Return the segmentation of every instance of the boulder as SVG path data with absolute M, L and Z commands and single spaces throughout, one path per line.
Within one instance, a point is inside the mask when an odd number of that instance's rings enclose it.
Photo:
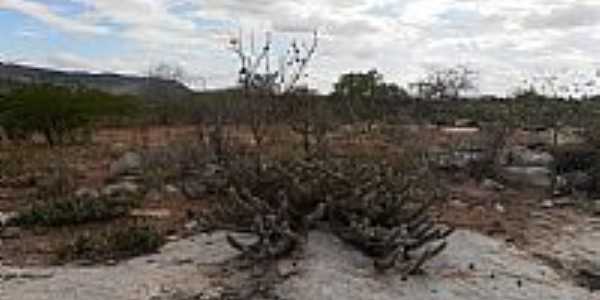
M 510 167 L 505 167 L 501 169 L 501 177 L 508 183 L 515 185 L 530 187 L 543 188 L 547 188 L 551 187 L 552 183 L 552 173 L 549 168 L 543 167 L 512 166 Z
M 110 177 L 116 177 L 124 175 L 138 174 L 142 166 L 142 159 L 141 155 L 135 152 L 129 152 L 126 153 L 119 159 L 111 164 L 110 169 Z
M 505 188 L 505 186 L 498 182 L 491 179 L 484 179 L 481 184 L 482 187 L 487 190 L 496 191 L 503 191 Z
M 105 186 L 101 191 L 102 195 L 109 196 L 130 195 L 137 194 L 140 190 L 139 186 L 134 183 L 125 181 L 126 182 L 122 182 Z
M 513 166 L 539 166 L 546 167 L 551 165 L 554 161 L 554 157 L 550 153 L 543 151 L 538 151 L 532 150 L 526 147 L 520 146 L 514 146 L 507 150 L 503 155 L 502 160 L 503 164 Z

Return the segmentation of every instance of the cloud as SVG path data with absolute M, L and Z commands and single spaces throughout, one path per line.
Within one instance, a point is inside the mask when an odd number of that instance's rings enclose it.
M 272 31 L 277 49 L 283 52 L 291 39 L 310 40 L 312 31 L 317 27 L 321 37 L 316 55 L 310 66 L 309 83 L 326 93 L 341 72 L 378 68 L 391 80 L 406 83 L 423 75 L 429 65 L 468 64 L 481 69 L 481 92 L 505 93 L 520 84 L 521 78 L 552 69 L 568 67 L 577 68 L 600 65 L 600 6 L 596 0 L 506 0 L 500 1 L 468 0 L 242 0 L 67 0 L 58 2 L 63 6 L 78 5 L 79 13 L 69 15 L 41 0 L 0 0 L 0 9 L 15 10 L 67 32 L 82 34 L 109 34 L 128 44 L 132 51 L 94 58 L 70 49 L 37 60 L 55 65 L 103 70 L 123 70 L 143 73 L 150 65 L 163 61 L 181 65 L 192 74 L 206 76 L 210 87 L 221 87 L 235 82 L 238 65 L 236 56 L 227 49 L 228 38 L 238 35 L 239 28 L 243 28 L 246 37 L 254 30 L 259 45 L 263 31 Z
M 575 3 L 573 4 L 555 8 L 546 13 L 533 13 L 524 19 L 523 25 L 527 28 L 548 29 L 554 29 L 563 30 L 578 27 L 600 25 L 600 5 L 595 5 L 584 3 Z
M 14 10 L 39 20 L 64 31 L 88 34 L 104 34 L 108 33 L 107 28 L 86 23 L 61 16 L 54 12 L 47 6 L 37 2 L 22 0 L 0 0 L 0 9 L 10 10 Z

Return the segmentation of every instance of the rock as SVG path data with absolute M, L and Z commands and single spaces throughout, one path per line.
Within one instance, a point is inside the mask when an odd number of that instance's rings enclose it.
M 316 299 L 344 299 L 348 300 L 371 299 L 389 300 L 428 299 L 469 300 L 494 298 L 522 300 L 529 299 L 589 299 L 589 292 L 571 285 L 568 281 L 564 280 L 549 267 L 528 258 L 526 254 L 499 241 L 471 232 L 458 231 L 449 238 L 448 248 L 439 256 L 428 262 L 425 268 L 427 276 L 403 278 L 400 274 L 390 272 L 384 276 L 374 276 L 368 260 L 364 264 L 360 262 L 364 257 L 346 245 L 338 243 L 336 238 L 316 232 L 310 234 L 306 249 L 306 257 L 300 264 L 301 272 L 282 283 L 276 290 L 278 296 L 284 299 L 309 300 Z M 466 263 L 471 263 L 476 267 L 466 275 L 464 270 Z
M 456 199 L 454 201 L 453 199 L 450 203 L 451 206 L 457 208 L 465 208 L 469 205 L 468 204 L 460 200 Z
M 466 118 L 462 118 L 460 119 L 456 119 L 454 122 L 454 126 L 457 127 L 479 127 L 479 124 L 475 121 L 471 119 Z
M 500 203 L 496 203 L 495 206 L 496 211 L 497 211 L 502 214 L 506 212 L 506 211 L 505 207 L 501 204 Z
M 193 178 L 191 179 L 185 180 L 182 184 L 182 191 L 185 196 L 189 199 L 197 199 L 203 197 L 208 191 L 208 187 L 205 183 L 198 179 L 194 180 Z
M 9 213 L 4 212 L 0 212 L 0 228 L 6 226 L 8 226 L 11 221 L 15 219 L 19 215 L 15 212 L 7 212 Z
M 191 232 L 194 231 L 199 228 L 199 222 L 195 220 L 194 220 L 185 224 L 184 227 L 187 231 Z
M 502 168 L 501 172 L 501 177 L 507 182 L 514 185 L 531 187 L 542 188 L 549 188 L 552 183 L 551 177 L 552 172 L 548 168 L 544 167 L 516 167 L 506 167 Z
M 0 239 L 15 239 L 20 238 L 21 234 L 21 229 L 17 227 L 6 227 L 2 229 L 1 230 L 0 235 Z
M 180 193 L 180 189 L 173 185 L 168 184 L 170 185 L 166 185 L 164 189 L 166 193 L 171 194 L 176 194 Z
M 550 209 L 555 207 L 555 204 L 553 200 L 547 199 L 549 200 L 544 200 L 541 205 L 542 208 L 546 209 Z
M 550 153 L 542 151 L 535 151 L 523 146 L 514 146 L 504 153 L 501 161 L 506 165 L 513 166 L 536 166 L 547 167 L 551 165 L 554 161 L 554 157 Z
M 481 185 L 484 189 L 496 191 L 501 191 L 505 190 L 505 186 L 491 179 L 484 179 Z
M 162 198 L 163 200 L 163 194 L 155 189 L 153 189 L 146 193 L 146 194 L 144 197 L 145 202 L 146 201 L 153 202 L 160 201 Z
M 474 232 L 459 230 L 449 237 L 448 249 L 425 265 L 426 276 L 417 276 L 406 279 L 398 272 L 389 272 L 383 276 L 375 273 L 370 259 L 327 232 L 314 231 L 309 234 L 296 272 L 293 265 L 278 265 L 278 270 L 290 278 L 275 285 L 271 299 L 293 299 L 297 300 L 336 299 L 354 300 L 365 299 L 391 300 L 434 299 L 463 300 L 498 299 L 528 300 L 533 299 L 556 299 L 585 300 L 595 298 L 585 289 L 577 287 L 557 274 L 552 268 L 537 260 L 531 259 L 527 253 L 499 241 Z M 48 267 L 54 276 L 37 280 L 2 282 L 2 299 L 36 300 L 41 299 L 78 299 L 95 300 L 118 299 L 159 299 L 163 300 L 204 299 L 231 299 L 230 287 L 243 287 L 254 282 L 248 282 L 247 271 L 230 266 L 231 273 L 223 268 L 223 263 L 231 262 L 240 254 L 226 244 L 226 232 L 216 232 L 211 235 L 199 235 L 191 239 L 183 239 L 166 245 L 159 253 L 146 257 L 139 257 L 113 267 L 93 266 L 86 268 Z M 17 270 L 5 272 L 0 265 L 1 274 L 22 273 L 29 270 Z M 180 265 L 175 262 L 192 257 L 193 263 Z M 464 272 L 470 262 L 475 266 L 474 270 Z M 170 291 L 180 291 L 181 298 L 176 298 Z M 516 288 L 518 279 L 523 287 Z
M 222 167 L 216 164 L 207 164 L 201 169 L 192 170 L 189 175 L 184 178 L 178 185 L 182 194 L 189 199 L 197 199 L 201 198 L 207 194 L 216 190 L 225 185 L 227 181 L 221 175 L 222 171 Z
M 133 195 L 138 193 L 140 189 L 139 186 L 134 183 L 130 182 L 122 182 L 120 183 L 112 184 L 105 186 L 102 190 L 102 195 L 108 196 L 129 195 Z
M 203 172 L 202 176 L 205 178 L 210 178 L 215 176 L 223 170 L 222 167 L 216 164 L 209 163 L 204 166 Z
M 442 133 L 453 134 L 474 134 L 479 132 L 481 130 L 477 127 L 473 126 L 458 126 L 454 127 L 445 127 L 441 128 Z
M 114 266 L 118 265 L 118 261 L 113 259 L 108 259 L 110 260 L 105 261 L 105 265 L 108 266 Z
M 131 151 L 126 153 L 118 160 L 111 164 L 110 169 L 110 177 L 116 177 L 124 175 L 133 174 L 138 174 L 142 166 L 142 157 L 137 153 Z
M 460 150 L 458 151 L 448 152 L 438 151 L 434 151 L 430 153 L 430 157 L 432 157 L 433 163 L 437 165 L 442 168 L 453 168 L 462 169 L 466 168 L 469 164 L 481 161 L 483 159 L 483 155 L 482 151 L 478 150 Z
M 554 200 L 554 202 L 555 206 L 560 207 L 564 207 L 576 205 L 572 198 L 565 197 Z
M 181 189 L 174 185 L 169 184 L 164 187 L 164 189 L 165 197 L 170 200 L 178 200 L 185 199 L 185 195 L 182 193 Z
M 96 199 L 100 197 L 100 194 L 97 189 L 85 188 L 86 187 L 78 189 L 75 193 L 75 196 L 78 198 L 92 199 Z
M 171 211 L 167 209 L 134 209 L 130 212 L 130 216 L 135 217 L 145 218 L 164 219 L 171 217 Z

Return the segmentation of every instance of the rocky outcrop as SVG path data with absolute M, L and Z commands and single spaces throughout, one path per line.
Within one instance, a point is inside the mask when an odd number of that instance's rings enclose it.
M 575 300 L 594 299 L 595 294 L 558 274 L 554 269 L 503 242 L 469 231 L 459 231 L 450 237 L 448 250 L 427 264 L 423 275 L 406 279 L 392 270 L 384 274 L 375 273 L 372 261 L 327 232 L 311 232 L 301 257 L 278 262 L 278 270 L 288 278 L 274 287 L 274 297 L 297 300 L 332 299 L 356 300 L 361 299 L 403 300 L 422 299 L 476 300 L 485 299 L 566 299 Z M 236 256 L 236 251 L 227 246 L 226 234 L 221 232 L 210 235 L 199 235 L 192 238 L 175 242 L 164 247 L 159 254 L 134 259 L 121 265 L 106 267 L 79 268 L 17 269 L 0 265 L 0 287 L 3 299 L 43 300 L 84 299 L 88 300 L 155 299 L 165 300 L 184 299 L 223 299 L 228 290 L 222 283 L 236 284 L 235 280 L 249 280 L 252 276 L 240 276 L 244 273 L 257 272 L 253 268 L 242 270 L 229 263 Z M 568 243 L 590 249 L 599 241 L 590 236 L 578 242 L 568 241 Z

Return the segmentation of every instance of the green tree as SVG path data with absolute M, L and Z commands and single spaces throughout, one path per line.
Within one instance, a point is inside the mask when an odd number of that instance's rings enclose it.
M 69 136 L 72 140 L 75 131 L 85 128 L 93 122 L 107 116 L 119 115 L 132 111 L 133 107 L 129 98 L 122 96 L 113 96 L 99 91 L 76 88 L 61 87 L 44 84 L 27 86 L 14 91 L 0 101 L 0 124 L 12 138 L 24 138 L 36 133 L 42 134 L 50 145 L 63 144 Z
M 338 105 L 343 105 L 351 122 L 359 121 L 366 122 L 366 130 L 370 132 L 375 123 L 385 121 L 385 117 L 393 114 L 398 106 L 397 99 L 408 99 L 408 93 L 395 83 L 389 83 L 384 81 L 384 76 L 374 69 L 364 73 L 348 73 L 341 75 L 337 83 L 334 84 L 334 91 L 331 98 L 341 100 Z
M 372 97 L 375 95 L 377 88 L 383 81 L 383 76 L 376 70 L 371 70 L 365 73 L 360 72 L 358 73 L 348 73 L 341 75 L 340 79 L 334 85 L 334 94 L 338 96 L 349 97 L 355 98 L 356 97 Z

